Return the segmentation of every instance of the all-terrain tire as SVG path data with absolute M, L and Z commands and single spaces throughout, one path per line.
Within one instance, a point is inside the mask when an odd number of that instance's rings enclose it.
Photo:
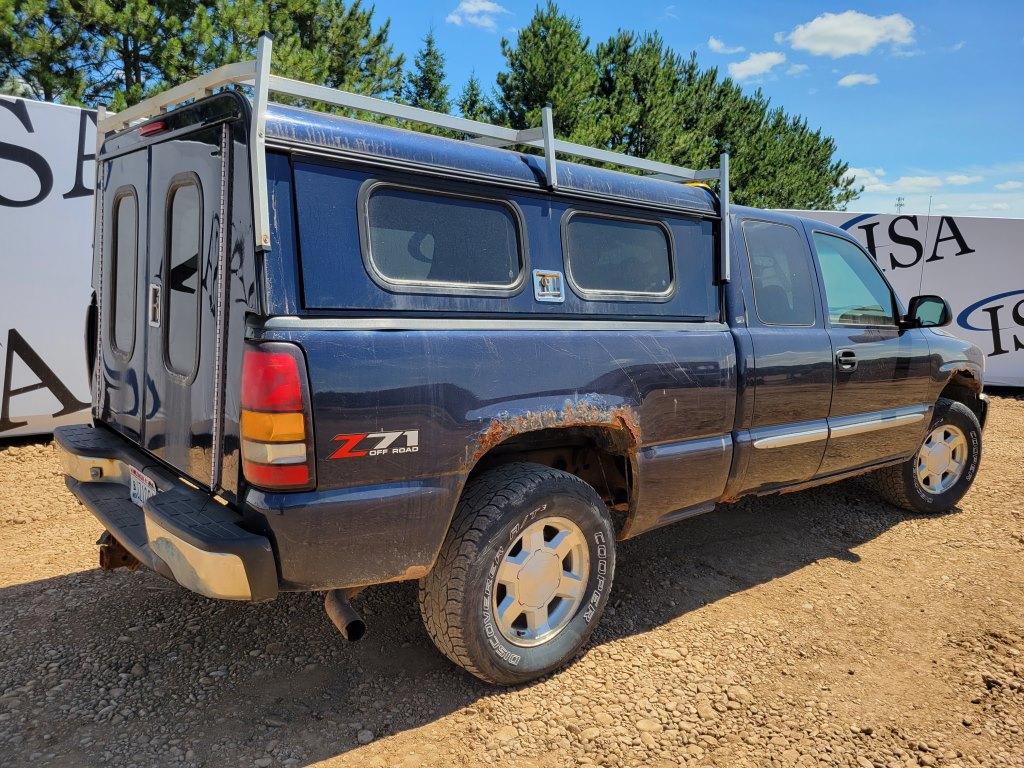
M 482 473 L 467 484 L 433 570 L 419 582 L 419 603 L 422 619 L 432 641 L 445 656 L 483 681 L 500 685 L 513 685 L 535 679 L 567 663 L 586 642 L 601 617 L 609 595 L 615 567 L 614 529 L 607 507 L 593 488 L 576 476 L 538 464 L 510 463 Z M 589 571 L 582 597 L 571 618 L 551 639 L 527 648 L 510 642 L 498 629 L 493 614 L 491 589 L 497 589 L 495 574 L 498 565 L 516 543 L 518 533 L 546 518 L 557 518 L 572 521 L 584 535 L 589 555 Z
M 916 469 L 917 453 L 902 463 L 886 467 L 870 474 L 866 478 L 882 497 L 896 506 L 917 514 L 934 514 L 948 511 L 967 493 L 975 477 L 981 460 L 982 444 L 982 430 L 977 417 L 969 408 L 960 402 L 940 397 L 933 412 L 933 418 L 926 434 L 943 425 L 950 424 L 961 430 L 967 439 L 967 453 L 966 464 L 959 479 L 949 488 L 941 493 L 931 493 L 918 482 Z

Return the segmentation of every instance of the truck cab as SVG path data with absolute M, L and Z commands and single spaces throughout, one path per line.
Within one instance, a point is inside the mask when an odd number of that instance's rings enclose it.
M 365 629 L 350 599 L 367 585 L 418 579 L 420 607 L 428 632 L 444 655 L 480 678 L 500 685 L 527 681 L 562 665 L 585 643 L 604 609 L 615 573 L 615 543 L 751 494 L 782 493 L 865 473 L 889 500 L 918 514 L 950 509 L 967 490 L 978 468 L 986 409 L 981 352 L 941 331 L 950 309 L 938 296 L 917 297 L 905 308 L 868 254 L 842 230 L 787 214 L 729 205 L 727 156 L 718 170 L 694 171 L 557 140 L 550 125 L 516 131 L 288 80 L 269 74 L 270 38 L 262 38 L 258 60 L 227 66 L 100 122 L 94 276 L 93 423 L 56 432 L 69 487 L 106 527 L 100 553 L 103 567 L 145 567 L 211 598 L 261 601 L 285 591 L 322 591 L 331 620 L 352 640 Z M 432 135 L 268 101 L 272 93 L 434 125 L 452 136 Z M 625 166 L 630 173 L 562 160 L 560 155 Z M 233 86 L 252 84 L 252 102 Z

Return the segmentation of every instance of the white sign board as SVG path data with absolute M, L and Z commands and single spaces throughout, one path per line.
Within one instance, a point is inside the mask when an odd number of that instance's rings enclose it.
M 947 299 L 953 311 L 953 322 L 945 330 L 977 345 L 986 355 L 986 385 L 1024 387 L 1024 219 L 1010 219 L 946 216 L 859 214 L 843 212 L 795 211 L 799 215 L 817 219 L 840 227 L 856 238 L 874 257 L 905 304 L 916 294 L 937 294 Z
M 0 95 L 0 371 L 0 438 L 49 432 L 59 424 L 88 422 L 90 394 L 84 343 L 85 316 L 90 294 L 92 238 L 95 134 L 95 112 Z

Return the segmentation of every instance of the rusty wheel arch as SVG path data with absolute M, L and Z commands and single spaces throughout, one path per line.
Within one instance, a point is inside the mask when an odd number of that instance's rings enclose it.
M 628 406 L 605 407 L 597 398 L 567 401 L 562 408 L 502 415 L 491 419 L 479 434 L 467 458 L 467 475 L 471 476 L 501 464 L 516 461 L 531 461 L 574 474 L 595 488 L 613 513 L 617 529 L 621 530 L 633 512 L 634 481 L 641 436 L 640 426 L 634 410 Z

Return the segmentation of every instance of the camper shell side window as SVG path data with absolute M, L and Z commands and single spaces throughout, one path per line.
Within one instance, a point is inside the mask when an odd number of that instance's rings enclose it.
M 523 252 L 522 218 L 515 206 L 506 200 L 468 195 L 370 180 L 360 191 L 359 203 L 363 260 L 370 276 L 388 290 L 456 294 L 468 292 L 484 295 L 509 295 L 522 287 L 525 274 Z
M 590 300 L 667 301 L 675 290 L 673 238 L 670 229 L 659 220 L 573 209 L 564 216 L 562 222 L 562 250 L 568 278 L 573 290 L 583 298 Z

